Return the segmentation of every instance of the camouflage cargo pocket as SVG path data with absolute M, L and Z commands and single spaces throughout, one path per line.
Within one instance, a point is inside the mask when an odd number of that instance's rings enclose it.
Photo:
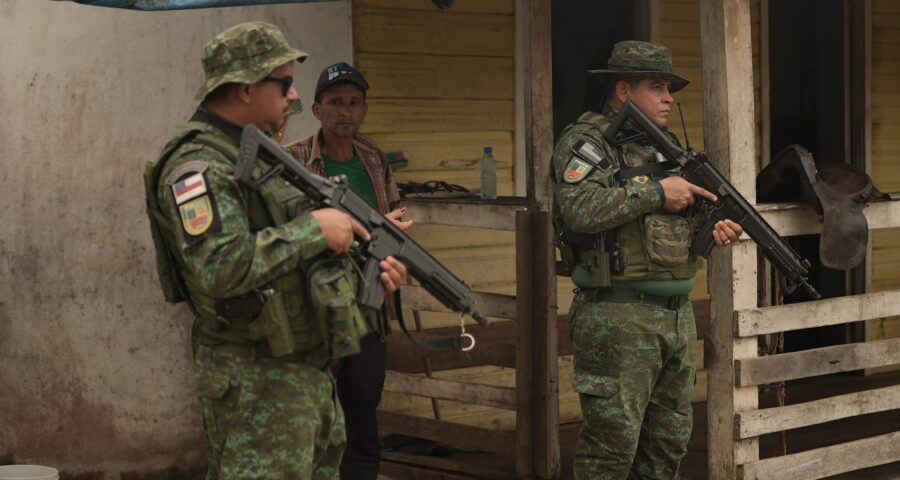
M 674 214 L 651 214 L 645 216 L 643 220 L 643 241 L 646 253 L 651 262 L 666 267 L 676 267 L 684 265 L 688 260 L 690 255 L 691 229 L 691 224 L 689 219 Z
M 317 327 L 329 354 L 332 359 L 339 358 L 359 353 L 360 349 L 359 340 L 369 332 L 365 321 L 356 301 L 357 282 L 350 258 L 346 256 L 329 257 L 316 262 L 308 269 L 308 280 L 311 304 L 315 310 Z
M 573 384 L 574 390 L 580 394 L 596 397 L 606 398 L 610 398 L 616 394 L 619 390 L 619 379 L 615 377 L 605 376 L 582 372 L 575 372 Z

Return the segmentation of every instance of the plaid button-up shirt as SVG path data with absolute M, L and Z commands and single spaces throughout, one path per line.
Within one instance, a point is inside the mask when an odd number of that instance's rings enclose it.
M 353 141 L 355 153 L 359 156 L 368 173 L 373 185 L 376 197 L 377 208 L 383 215 L 396 208 L 400 200 L 399 191 L 385 154 L 372 140 L 367 137 L 357 134 Z M 325 168 L 320 147 L 322 143 L 322 130 L 320 129 L 313 136 L 291 143 L 286 146 L 293 157 L 302 163 L 312 172 L 319 175 L 326 175 Z

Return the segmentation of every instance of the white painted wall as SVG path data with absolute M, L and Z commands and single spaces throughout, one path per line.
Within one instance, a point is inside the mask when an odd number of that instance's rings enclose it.
M 157 284 L 152 245 L 145 215 L 142 176 L 144 163 L 155 158 L 175 124 L 189 117 L 196 105 L 192 95 L 203 78 L 200 47 L 217 33 L 241 21 L 260 19 L 280 25 L 293 45 L 311 54 L 297 69 L 300 96 L 310 106 L 317 73 L 328 63 L 352 60 L 350 0 L 326 3 L 168 12 L 134 12 L 43 0 L 3 0 L 0 4 L 0 462 L 48 464 L 69 473 L 98 472 L 109 477 L 131 471 L 144 474 L 172 467 L 193 478 L 204 463 L 198 406 L 193 396 L 188 340 L 190 316 L 185 307 L 165 305 Z M 316 126 L 310 111 L 292 119 L 287 138 L 310 134 Z

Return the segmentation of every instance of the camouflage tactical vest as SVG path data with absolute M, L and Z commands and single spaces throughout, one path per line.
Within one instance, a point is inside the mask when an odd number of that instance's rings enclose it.
M 359 353 L 359 339 L 371 332 L 373 323 L 363 315 L 355 301 L 358 279 L 348 255 L 334 256 L 326 255 L 304 264 L 296 271 L 280 277 L 245 297 L 219 300 L 210 297 L 188 270 L 181 267 L 171 246 L 177 239 L 172 221 L 158 203 L 158 185 L 167 161 L 187 148 L 209 148 L 236 164 L 239 152 L 236 146 L 213 133 L 213 127 L 203 122 L 192 122 L 179 128 L 157 161 L 148 163 L 145 172 L 145 180 L 147 207 L 156 253 L 160 284 L 167 301 L 173 303 L 187 300 L 198 321 L 195 330 L 201 343 L 213 344 L 230 343 L 257 347 L 262 353 L 277 357 L 293 355 L 311 364 L 324 365 L 331 359 Z M 313 207 L 302 193 L 277 178 L 266 182 L 257 190 L 243 188 L 248 207 L 247 215 L 251 231 L 255 232 L 268 227 L 277 227 Z M 224 319 L 225 311 L 235 312 L 233 317 Z M 242 305 L 261 305 L 261 308 L 246 308 Z
M 600 233 L 592 245 L 572 245 L 576 262 L 572 273 L 573 283 L 582 288 L 603 288 L 614 282 L 645 280 L 687 279 L 693 277 L 702 261 L 688 251 L 695 228 L 693 219 L 661 211 L 643 215 L 637 220 L 620 226 L 612 231 Z M 629 168 L 657 161 L 655 150 L 632 142 L 611 150 L 616 153 L 610 160 L 613 166 L 600 181 L 607 186 L 615 187 L 658 180 L 672 173 L 657 174 L 652 177 L 640 176 L 617 181 L 614 175 L 624 168 L 623 159 Z M 587 111 L 561 133 L 561 137 L 575 132 L 592 137 L 598 145 L 608 145 L 602 134 L 613 120 L 609 116 Z M 615 250 L 620 257 L 620 268 L 617 272 L 610 257 Z M 563 221 L 557 216 L 557 224 L 561 225 Z

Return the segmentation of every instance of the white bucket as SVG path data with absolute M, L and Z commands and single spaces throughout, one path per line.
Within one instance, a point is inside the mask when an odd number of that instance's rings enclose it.
M 50 467 L 33 465 L 6 465 L 0 467 L 0 480 L 58 480 L 58 470 Z

